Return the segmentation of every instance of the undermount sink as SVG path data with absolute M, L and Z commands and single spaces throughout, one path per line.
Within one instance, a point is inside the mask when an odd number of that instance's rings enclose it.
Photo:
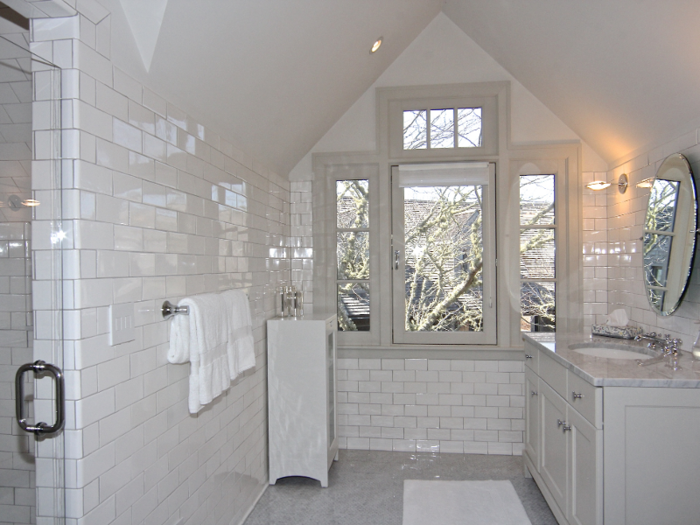
M 617 347 L 616 348 L 597 345 L 574 345 L 569 348 L 578 353 L 589 356 L 611 359 L 634 360 L 638 359 L 642 360 L 654 357 L 632 347 L 628 349 Z

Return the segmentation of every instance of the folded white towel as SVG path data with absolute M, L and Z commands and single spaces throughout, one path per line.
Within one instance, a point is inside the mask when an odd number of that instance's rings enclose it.
M 167 359 L 172 363 L 183 363 L 189 360 L 191 364 L 190 372 L 189 405 L 189 413 L 197 413 L 204 405 L 209 403 L 230 386 L 230 367 L 228 354 L 229 324 L 226 302 L 220 294 L 209 293 L 183 299 L 178 306 L 189 306 L 189 315 L 176 315 L 171 326 L 171 344 Z
M 231 380 L 235 379 L 240 373 L 255 366 L 254 338 L 252 331 L 252 323 L 249 302 L 246 294 L 239 290 L 231 290 L 221 293 L 227 306 L 227 315 L 229 322 L 228 352 Z

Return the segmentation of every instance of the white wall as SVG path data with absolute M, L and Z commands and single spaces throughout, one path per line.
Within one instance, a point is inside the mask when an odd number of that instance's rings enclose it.
M 267 170 L 255 159 L 132 78 L 110 61 L 112 47 L 121 44 L 111 32 L 110 14 L 94 0 L 78 1 L 79 17 L 34 22 L 32 50 L 63 67 L 64 126 L 63 138 L 64 222 L 65 323 L 67 404 L 66 443 L 67 524 L 147 523 L 239 523 L 267 484 L 267 465 L 265 320 L 273 315 L 273 288 L 290 273 L 287 252 L 289 205 L 289 181 Z M 257 365 L 198 415 L 190 416 L 187 407 L 189 365 L 167 364 L 169 324 L 161 318 L 160 307 L 164 300 L 240 287 L 250 293 Z M 110 347 L 108 337 L 108 310 L 111 304 L 134 305 L 136 331 L 133 341 Z

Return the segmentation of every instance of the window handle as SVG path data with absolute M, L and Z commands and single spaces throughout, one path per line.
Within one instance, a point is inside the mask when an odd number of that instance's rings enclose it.
M 400 257 L 400 252 L 399 250 L 395 250 L 394 253 L 394 269 L 397 270 L 399 269 Z

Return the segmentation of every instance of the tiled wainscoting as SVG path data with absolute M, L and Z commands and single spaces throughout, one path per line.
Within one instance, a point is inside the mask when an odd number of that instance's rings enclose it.
M 524 413 L 524 378 L 523 363 L 518 361 L 441 360 L 425 359 L 351 359 L 338 359 L 338 418 L 340 447 L 349 449 L 468 453 L 520 455 L 523 447 Z

